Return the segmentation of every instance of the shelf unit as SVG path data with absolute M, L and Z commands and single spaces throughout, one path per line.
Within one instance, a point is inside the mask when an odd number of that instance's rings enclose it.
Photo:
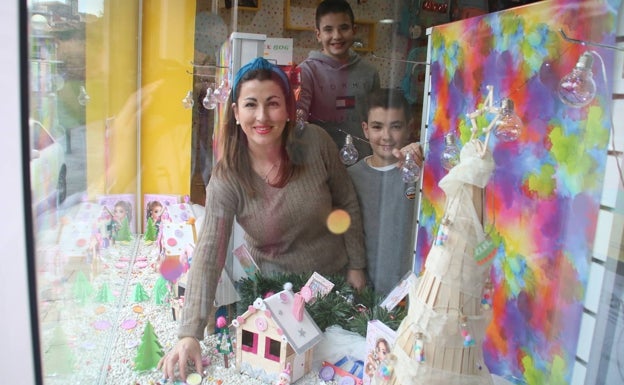
M 284 0 L 284 29 L 294 31 L 314 31 L 314 18 L 316 6 L 318 2 L 314 3 L 304 0 Z M 376 22 L 371 20 L 362 20 L 356 19 L 354 24 L 358 27 L 358 32 L 355 38 L 362 42 L 363 47 L 353 48 L 356 52 L 373 52 L 375 48 L 376 34 Z M 305 24 L 297 24 L 292 20 L 305 20 Z

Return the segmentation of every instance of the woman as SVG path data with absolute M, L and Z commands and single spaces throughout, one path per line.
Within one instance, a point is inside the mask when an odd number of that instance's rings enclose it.
M 206 213 L 187 280 L 184 311 L 180 323 L 178 344 L 158 363 L 165 377 L 173 379 L 175 365 L 179 363 L 181 379 L 186 379 L 186 361 L 194 361 L 197 372 L 201 373 L 201 350 L 198 341 L 202 339 L 210 315 L 214 313 L 213 304 L 218 278 L 224 264 L 234 218 L 245 231 L 246 246 L 264 274 L 278 272 L 312 273 L 316 271 L 322 274 L 345 272 L 347 281 L 358 291 L 366 285 L 364 272 L 366 261 L 360 212 L 355 193 L 345 167 L 340 161 L 337 148 L 327 133 L 316 125 L 307 125 L 301 130 L 295 130 L 295 98 L 286 76 L 281 69 L 262 58 L 257 58 L 239 70 L 233 82 L 229 115 L 222 137 L 222 153 L 207 187 Z M 344 234 L 332 234 L 327 227 L 327 216 L 336 208 L 345 209 L 351 216 L 351 225 Z

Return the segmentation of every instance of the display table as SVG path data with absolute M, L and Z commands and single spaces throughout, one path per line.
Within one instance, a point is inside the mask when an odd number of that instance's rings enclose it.
M 171 297 L 159 304 L 154 289 L 159 276 L 157 247 L 137 237 L 132 241 L 115 244 L 94 254 L 72 257 L 62 257 L 57 245 L 39 251 L 41 269 L 45 270 L 38 285 L 40 292 L 41 343 L 43 348 L 45 383 L 53 385 L 79 384 L 146 385 L 165 384 L 161 372 L 155 369 L 141 371 L 135 370 L 138 353 L 148 322 L 153 328 L 154 335 L 166 353 L 177 340 L 177 323 L 173 317 Z M 365 349 L 365 338 L 332 326 L 327 330 L 324 339 L 316 346 L 312 371 L 295 383 L 299 385 L 337 384 L 337 381 L 322 381 L 318 374 L 323 360 L 334 362 L 346 355 L 360 359 Z M 209 364 L 205 366 L 201 384 L 231 384 L 261 385 L 265 383 L 238 372 L 235 367 L 233 355 L 229 360 L 231 367 L 225 368 L 222 354 L 217 352 L 215 335 L 209 335 L 201 342 L 202 355 Z M 495 377 L 495 384 L 507 383 L 499 377 Z M 180 381 L 167 381 L 173 383 L 185 384 Z M 193 372 L 194 368 L 189 367 L 187 373 Z
M 167 352 L 177 340 L 177 324 L 173 317 L 171 300 L 158 305 L 155 300 L 154 286 L 160 275 L 157 264 L 158 250 L 154 244 L 146 244 L 141 238 L 127 243 L 118 243 L 100 252 L 99 257 L 85 256 L 70 257 L 65 260 L 54 260 L 61 254 L 53 246 L 39 254 L 49 259 L 41 264 L 49 268 L 40 284 L 41 331 L 45 368 L 45 384 L 108 384 L 112 385 L 129 384 L 164 384 L 162 373 L 156 370 L 135 371 L 135 360 L 147 323 L 151 324 L 159 343 Z M 202 384 L 264 384 L 238 372 L 234 367 L 234 358 L 230 358 L 230 368 L 225 368 L 222 354 L 216 352 L 216 336 L 207 336 L 201 343 L 203 354 L 210 362 L 206 367 Z M 296 383 L 301 384 L 319 384 L 318 372 L 313 371 Z M 188 372 L 195 371 L 189 367 Z

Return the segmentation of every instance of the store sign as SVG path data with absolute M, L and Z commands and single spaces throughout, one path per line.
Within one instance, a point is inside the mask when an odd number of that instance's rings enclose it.
M 264 58 L 278 65 L 289 65 L 293 64 L 293 38 L 275 38 L 267 37 L 264 47 Z

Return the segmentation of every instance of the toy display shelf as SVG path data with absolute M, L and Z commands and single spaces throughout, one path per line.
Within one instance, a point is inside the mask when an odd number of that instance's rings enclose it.
M 98 257 L 88 256 L 79 256 L 68 258 L 57 257 L 57 267 L 42 275 L 46 280 L 40 284 L 40 322 L 42 354 L 44 358 L 44 384 L 49 385 L 82 384 L 105 384 L 110 385 L 129 384 L 152 385 L 165 383 L 162 374 L 156 369 L 141 371 L 135 370 L 135 362 L 146 324 L 151 323 L 158 341 L 166 352 L 177 342 L 177 323 L 172 314 L 173 295 L 161 304 L 155 302 L 154 286 L 160 275 L 158 267 L 158 251 L 155 243 L 147 244 L 137 235 L 133 241 L 116 244 L 100 252 Z M 203 356 L 208 364 L 205 368 L 202 384 L 232 384 L 261 385 L 265 383 L 240 373 L 232 366 L 225 368 L 222 354 L 217 352 L 216 335 L 209 335 L 201 343 Z M 299 385 L 316 385 L 321 383 L 317 371 L 312 371 L 298 381 Z M 137 295 L 137 286 L 142 287 L 142 292 L 147 298 Z M 233 356 L 228 362 L 234 363 Z M 189 367 L 188 372 L 195 371 Z

